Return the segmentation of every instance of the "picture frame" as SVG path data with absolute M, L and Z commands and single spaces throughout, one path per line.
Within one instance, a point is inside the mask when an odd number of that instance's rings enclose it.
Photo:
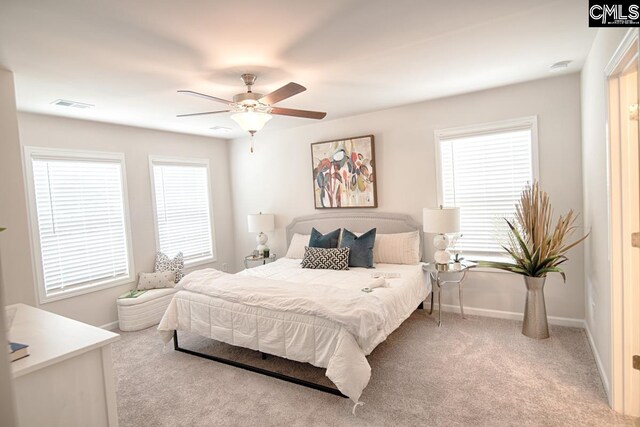
M 375 168 L 375 144 L 373 134 L 326 141 L 311 143 L 312 170 L 314 201 L 315 209 L 378 208 L 377 191 L 377 176 Z

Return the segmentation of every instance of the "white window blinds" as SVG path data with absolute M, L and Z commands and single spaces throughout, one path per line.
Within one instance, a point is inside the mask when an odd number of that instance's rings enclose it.
M 128 241 L 125 220 L 122 165 L 120 159 L 104 159 L 96 160 L 33 155 L 30 158 L 33 178 L 32 187 L 37 219 L 37 230 L 41 260 L 41 280 L 44 286 L 44 296 L 105 283 L 126 281 L 130 276 Z
M 468 130 L 462 134 L 440 135 L 438 139 L 440 159 L 440 192 L 442 204 L 446 206 L 455 206 L 460 208 L 460 226 L 463 237 L 458 240 L 456 249 L 466 252 L 483 253 L 505 252 L 500 246 L 505 243 L 507 227 L 503 217 L 512 217 L 523 187 L 533 179 L 533 131 L 534 121 L 528 121 L 523 124 L 497 129 Z
M 208 178 L 208 165 L 204 163 L 165 161 L 151 158 L 155 202 L 158 249 L 171 257 L 179 252 L 183 253 L 186 264 L 209 261 L 214 259 Z

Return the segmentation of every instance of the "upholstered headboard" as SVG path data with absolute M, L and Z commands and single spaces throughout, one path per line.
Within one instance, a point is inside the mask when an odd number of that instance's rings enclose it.
M 419 231 L 420 241 L 420 256 L 422 260 L 423 248 L 423 238 L 422 227 L 408 215 L 391 213 L 363 212 L 331 212 L 294 218 L 286 228 L 287 248 L 291 242 L 292 237 L 295 233 L 304 234 L 310 234 L 312 227 L 323 233 L 329 232 L 339 228 L 346 228 L 354 232 L 365 232 L 375 227 L 378 234 L 386 234 Z

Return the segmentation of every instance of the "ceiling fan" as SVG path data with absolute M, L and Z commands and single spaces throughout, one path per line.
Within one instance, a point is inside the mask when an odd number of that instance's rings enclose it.
M 229 105 L 229 109 L 217 111 L 211 111 L 178 115 L 177 117 L 197 116 L 230 112 L 234 112 L 231 118 L 239 124 L 243 130 L 248 131 L 252 136 L 264 126 L 271 118 L 272 114 L 314 119 L 322 119 L 326 116 L 326 112 L 322 112 L 276 107 L 272 105 L 307 90 L 304 86 L 291 82 L 266 95 L 253 92 L 252 87 L 255 83 L 257 76 L 253 74 L 242 74 L 241 79 L 247 87 L 247 92 L 234 95 L 232 101 L 189 90 L 179 90 L 177 92 L 210 100 Z

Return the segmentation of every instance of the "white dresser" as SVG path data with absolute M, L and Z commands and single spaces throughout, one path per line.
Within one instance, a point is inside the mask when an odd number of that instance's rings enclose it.
M 9 332 L 9 340 L 29 345 L 30 356 L 11 363 L 17 407 L 19 427 L 61 426 L 70 427 L 84 427 L 117 426 L 118 422 L 111 354 L 111 343 L 119 339 L 120 335 L 23 304 L 15 304 L 6 308 L 16 308 L 16 314 Z

